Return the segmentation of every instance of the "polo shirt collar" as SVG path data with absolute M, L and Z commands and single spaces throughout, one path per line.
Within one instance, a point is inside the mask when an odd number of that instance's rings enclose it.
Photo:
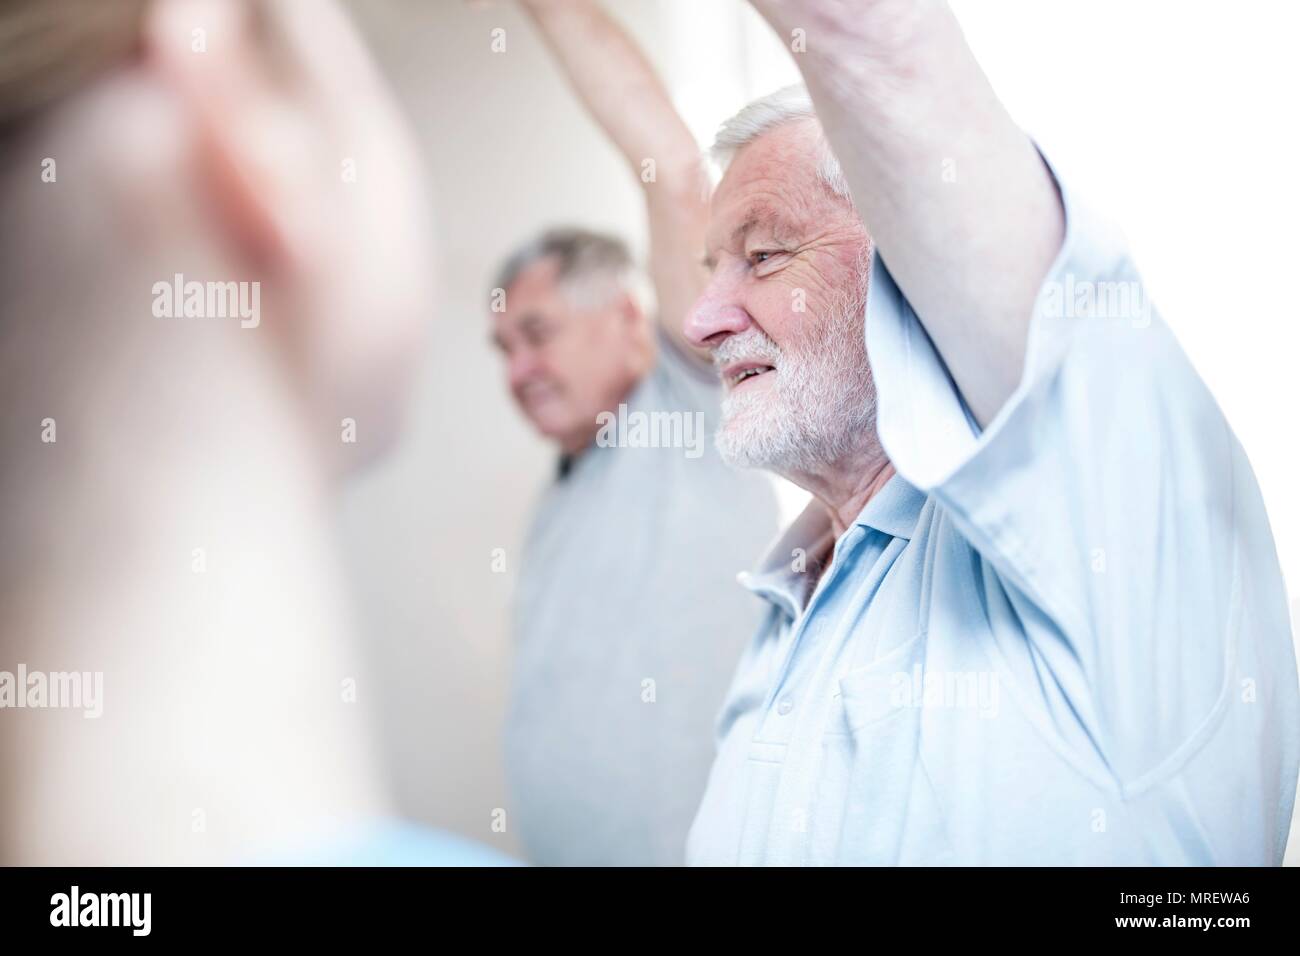
M 808 560 L 830 550 L 833 534 L 830 517 L 822 503 L 814 498 L 768 549 L 752 571 L 740 573 L 736 578 L 742 586 L 774 603 L 792 618 L 797 617 L 803 604 L 803 592 L 806 586 L 806 574 L 794 570 L 796 551 L 801 549 Z
M 821 556 L 828 562 L 832 559 L 834 539 L 830 517 L 821 501 L 813 500 L 768 550 L 753 571 L 738 574 L 738 581 L 748 589 L 776 604 L 792 617 L 798 617 L 804 602 L 807 577 L 793 568 L 796 550 L 801 550 L 809 562 Z M 895 538 L 911 539 L 926 499 L 924 494 L 895 473 L 862 509 L 853 524 L 878 531 Z
M 868 501 L 855 520 L 856 525 L 877 530 L 892 537 L 911 541 L 922 509 L 926 501 L 926 495 L 906 481 L 901 475 L 895 473 L 884 486 Z

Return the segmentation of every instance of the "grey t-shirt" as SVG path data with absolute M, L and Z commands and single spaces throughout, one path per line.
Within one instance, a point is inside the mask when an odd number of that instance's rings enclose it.
M 712 446 L 721 393 L 715 374 L 690 362 L 664 339 L 656 366 L 627 397 L 625 413 L 546 490 L 526 542 L 515 601 L 515 664 L 505 743 L 513 813 L 530 859 L 543 865 L 674 865 L 683 862 L 685 839 L 713 761 L 713 723 L 740 654 L 765 612 L 762 602 L 736 584 L 736 575 L 774 538 L 778 520 L 774 490 L 763 475 L 729 469 Z M 653 426 L 653 413 L 681 413 L 676 431 Z M 689 447 L 646 447 L 657 436 Z

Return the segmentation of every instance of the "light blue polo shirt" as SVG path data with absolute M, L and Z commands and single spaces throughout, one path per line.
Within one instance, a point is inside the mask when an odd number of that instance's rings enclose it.
M 979 430 L 916 316 L 878 256 L 873 263 L 865 327 L 879 402 L 878 431 L 897 473 L 830 548 L 828 567 L 810 596 L 806 570 L 832 539 L 828 519 L 815 502 L 743 582 L 770 603 L 769 616 L 742 659 L 716 726 L 717 756 L 686 847 L 693 864 L 1279 864 L 1283 857 L 1300 764 L 1300 693 L 1284 588 L 1263 503 L 1247 459 L 1218 407 L 1163 321 L 1151 309 L 1122 241 L 1062 185 L 1067 236 L 1035 303 L 1022 382 L 987 429 Z

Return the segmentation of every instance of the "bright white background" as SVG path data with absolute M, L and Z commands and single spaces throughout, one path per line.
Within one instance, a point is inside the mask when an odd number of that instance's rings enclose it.
M 491 810 L 505 806 L 499 739 L 510 653 L 507 612 L 515 567 L 503 576 L 488 570 L 493 547 L 517 554 L 533 495 L 550 473 L 551 454 L 520 422 L 506 398 L 496 358 L 486 344 L 485 291 L 497 259 L 517 238 L 547 223 L 574 221 L 619 232 L 642 249 L 643 216 L 635 183 L 572 100 L 523 20 L 509 3 L 473 10 L 457 0 L 357 0 L 354 10 L 421 135 L 435 183 L 443 250 L 436 341 L 405 446 L 349 494 L 344 539 L 359 586 L 362 630 L 371 653 L 371 694 L 394 785 L 407 814 L 514 850 L 514 836 L 490 833 Z M 1300 310 L 1293 292 L 1300 193 L 1296 95 L 1300 87 L 1297 5 L 1283 0 L 954 0 L 966 34 L 1003 100 L 1069 179 L 1123 227 L 1157 305 L 1219 401 L 1252 460 L 1269 508 L 1296 619 L 1300 619 L 1300 464 L 1295 417 L 1300 407 Z M 648 48 L 702 146 L 720 122 L 748 100 L 796 78 L 789 54 L 739 0 L 606 0 Z M 490 30 L 507 29 L 507 53 L 490 52 Z M 1300 862 L 1300 836 L 1293 836 L 1288 862 Z

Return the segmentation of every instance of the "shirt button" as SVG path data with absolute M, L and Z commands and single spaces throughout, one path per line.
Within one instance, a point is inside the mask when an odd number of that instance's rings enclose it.
M 793 708 L 793 701 L 788 697 L 781 699 L 777 705 L 777 713 L 781 716 L 789 715 Z

